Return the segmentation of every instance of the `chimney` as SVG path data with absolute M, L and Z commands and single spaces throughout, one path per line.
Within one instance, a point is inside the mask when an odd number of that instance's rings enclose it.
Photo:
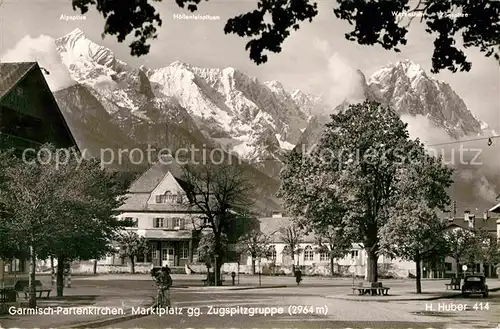
M 483 219 L 485 220 L 489 219 L 489 214 L 488 210 L 485 210 L 483 214 Z
M 469 221 L 470 216 L 470 212 L 471 211 L 468 210 L 464 211 L 464 219 L 465 221 Z

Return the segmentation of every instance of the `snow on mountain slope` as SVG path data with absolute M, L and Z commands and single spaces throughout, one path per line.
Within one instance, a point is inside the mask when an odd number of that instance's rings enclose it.
M 295 144 L 301 136 L 301 130 L 307 126 L 307 117 L 279 82 L 260 83 L 257 79 L 252 78 L 233 68 L 218 69 L 210 68 L 200 68 L 177 61 L 164 68 L 146 71 L 152 84 L 154 92 L 158 96 L 164 95 L 175 97 L 188 111 L 195 119 L 201 128 L 215 138 L 232 139 L 233 150 L 246 159 L 255 162 L 259 162 L 270 157 L 282 158 L 281 149 L 275 147 L 275 143 L 284 145 Z M 280 139 L 275 138 L 278 134 Z
M 272 173 L 278 172 L 286 153 L 296 145 L 313 144 L 319 137 L 329 114 L 347 106 L 346 102 L 337 106 L 329 106 L 322 97 L 297 90 L 291 93 L 278 81 L 261 82 L 234 68 L 203 68 L 176 61 L 162 68 L 150 69 L 145 67 L 133 68 L 116 58 L 112 51 L 93 42 L 78 29 L 56 40 L 56 46 L 73 79 L 90 92 L 110 115 L 112 123 L 121 128 L 129 138 L 138 143 L 165 143 L 180 134 L 175 146 L 186 145 L 193 141 L 197 144 L 221 145 L 268 173 L 267 164 L 272 163 Z M 424 118 L 450 139 L 493 133 L 486 124 L 473 116 L 463 101 L 448 85 L 429 76 L 416 64 L 409 60 L 388 65 L 372 75 L 367 82 L 362 72 L 358 71 L 365 98 L 390 106 L 403 117 Z M 171 133 L 168 139 L 165 133 L 167 124 Z
M 465 103 L 451 88 L 448 84 L 427 75 L 419 65 L 409 60 L 394 63 L 390 63 L 373 74 L 367 81 L 362 72 L 358 71 L 361 78 L 361 84 L 364 91 L 365 99 L 379 102 L 394 109 L 409 125 L 409 130 L 414 133 L 412 137 L 419 137 L 426 142 L 431 139 L 432 143 L 436 143 L 467 138 L 467 137 L 484 135 L 489 136 L 497 133 L 490 129 L 486 123 L 476 118 L 468 109 Z M 320 135 L 318 131 L 323 131 L 323 122 L 329 119 L 323 115 L 317 115 L 323 119 L 311 120 L 301 139 L 301 143 L 310 145 L 314 144 Z M 436 140 L 437 136 L 424 136 L 430 133 L 421 128 L 424 124 L 441 136 L 441 140 Z M 296 97 L 299 99 L 303 99 L 305 106 L 312 106 L 320 101 L 305 97 Z
M 486 123 L 479 120 L 470 112 L 464 102 L 451 88 L 448 84 L 428 76 L 420 66 L 408 60 L 390 64 L 373 74 L 368 81 L 368 88 L 374 94 L 373 99 L 391 107 L 401 115 L 426 116 L 439 128 L 443 128 L 450 137 L 457 139 L 467 136 L 475 136 L 491 132 Z
M 145 119 L 147 118 L 139 109 L 152 93 L 145 92 L 141 88 L 137 89 L 131 88 L 127 85 L 133 85 L 137 81 L 148 84 L 147 78 L 139 76 L 144 74 L 139 69 L 133 70 L 123 62 L 117 59 L 110 49 L 101 46 L 88 39 L 80 29 L 76 29 L 65 36 L 56 39 L 56 46 L 64 64 L 67 66 L 73 79 L 83 85 L 89 86 L 93 92 L 95 97 L 104 103 L 107 111 L 113 113 L 123 108 L 126 108 L 139 117 Z M 128 82 L 125 80 L 132 80 Z
M 316 115 L 320 115 L 325 113 L 328 107 L 324 102 L 321 97 L 309 94 L 297 89 L 291 95 L 292 99 L 307 116 Z

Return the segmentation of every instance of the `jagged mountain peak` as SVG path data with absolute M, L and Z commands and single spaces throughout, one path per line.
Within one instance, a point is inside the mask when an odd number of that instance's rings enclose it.
M 282 157 L 281 152 L 292 148 L 306 136 L 312 137 L 324 121 L 328 121 L 327 114 L 340 110 L 337 104 L 332 104 L 322 97 L 299 90 L 288 92 L 281 82 L 276 80 L 262 82 L 233 67 L 208 68 L 196 66 L 177 60 L 160 68 L 152 69 L 142 66 L 134 69 L 115 57 L 112 51 L 93 42 L 78 28 L 56 40 L 57 47 L 73 78 L 83 85 L 91 87 L 90 91 L 103 105 L 107 112 L 118 122 L 138 119 L 142 124 L 171 121 L 177 112 L 182 114 L 177 121 L 188 122 L 191 131 L 220 143 L 227 143 L 233 145 L 237 153 L 249 160 Z M 450 136 L 457 137 L 468 134 L 479 134 L 484 125 L 472 116 L 463 102 L 448 85 L 429 77 L 419 65 L 408 60 L 388 64 L 367 79 L 361 71 L 357 70 L 366 99 L 377 101 L 392 107 L 400 114 L 423 115 L 435 123 L 437 127 L 445 129 Z
M 285 91 L 285 89 L 283 85 L 280 81 L 274 80 L 270 80 L 272 81 L 266 81 L 263 83 L 267 86 L 272 89 L 283 91 Z
M 186 63 L 179 60 L 176 60 L 168 65 L 168 67 L 175 67 L 189 69 L 193 67 L 192 65 Z
M 375 81 L 385 80 L 389 77 L 396 75 L 401 78 L 403 77 L 411 81 L 421 78 L 425 78 L 429 79 L 424 69 L 418 64 L 410 60 L 406 60 L 402 61 L 399 61 L 395 63 L 390 62 L 371 76 L 368 83 L 377 82 Z
M 56 46 L 65 64 L 74 65 L 80 62 L 84 68 L 86 66 L 99 65 L 113 69 L 116 62 L 114 53 L 110 49 L 93 42 L 93 41 L 86 37 L 82 30 L 77 28 L 71 32 L 55 40 Z
M 70 37 L 77 38 L 81 37 L 85 37 L 84 33 L 80 28 L 76 28 L 61 38 Z
M 465 103 L 452 89 L 448 84 L 428 75 L 421 66 L 410 60 L 406 60 L 395 63 L 390 63 L 372 75 L 368 82 L 368 89 L 370 93 L 370 99 L 377 101 L 392 108 L 401 115 L 421 116 L 426 117 L 438 128 L 443 128 L 450 137 L 457 139 L 466 136 L 476 136 L 485 133 L 489 133 L 487 126 L 472 115 Z
M 323 115 L 327 110 L 328 112 L 328 107 L 321 96 L 314 95 L 303 91 L 299 89 L 297 89 L 291 93 L 291 97 L 293 101 L 297 104 L 304 114 L 308 116 L 315 115 Z

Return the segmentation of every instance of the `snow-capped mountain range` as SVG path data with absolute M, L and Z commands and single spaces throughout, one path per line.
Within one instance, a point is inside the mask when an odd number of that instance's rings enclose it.
M 104 146 L 115 145 L 124 147 L 151 144 L 161 147 L 185 147 L 189 144 L 219 146 L 235 153 L 272 177 L 276 177 L 286 153 L 301 143 L 311 143 L 318 138 L 327 115 L 335 110 L 320 97 L 297 90 L 289 93 L 278 80 L 262 82 L 234 68 L 201 68 L 177 61 L 161 68 L 151 69 L 144 67 L 134 68 L 117 58 L 110 49 L 101 46 L 88 39 L 81 30 L 77 29 L 55 41 L 61 58 L 77 85 L 54 93 L 68 120 L 77 131 L 76 135 L 81 136 L 80 147 L 96 150 Z M 462 99 L 448 85 L 429 76 L 416 64 L 409 60 L 388 65 L 375 73 L 368 79 L 359 71 L 360 86 L 366 98 L 388 105 L 402 115 L 427 117 L 439 129 L 452 139 L 474 136 L 494 134 L 485 123 L 473 116 Z

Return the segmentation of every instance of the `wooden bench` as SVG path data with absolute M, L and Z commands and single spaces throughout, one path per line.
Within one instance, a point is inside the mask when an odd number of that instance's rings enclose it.
M 30 290 L 29 285 L 29 280 L 18 280 L 15 285 L 15 289 L 18 293 L 24 293 L 24 295 L 25 299 L 29 299 Z M 35 280 L 34 283 L 35 289 L 35 293 L 39 294 L 38 295 L 38 298 L 42 298 L 42 294 L 46 292 L 46 297 L 44 298 L 49 298 L 51 290 L 53 289 L 48 289 L 44 287 L 40 280 Z
M 461 290 L 461 278 L 451 278 L 451 279 L 450 283 L 446 283 L 445 285 L 447 290 L 451 289 L 452 290 Z
M 363 295 L 365 294 L 365 290 L 366 288 L 364 286 L 363 282 L 359 282 L 357 286 L 353 286 L 352 289 L 354 295 L 357 289 L 359 295 Z
M 381 282 L 377 282 L 371 283 L 371 287 L 365 287 L 362 282 L 357 285 L 359 286 L 352 287 L 353 293 L 354 294 L 357 290 L 359 295 L 380 295 L 387 296 L 390 289 L 389 287 L 384 287 Z

